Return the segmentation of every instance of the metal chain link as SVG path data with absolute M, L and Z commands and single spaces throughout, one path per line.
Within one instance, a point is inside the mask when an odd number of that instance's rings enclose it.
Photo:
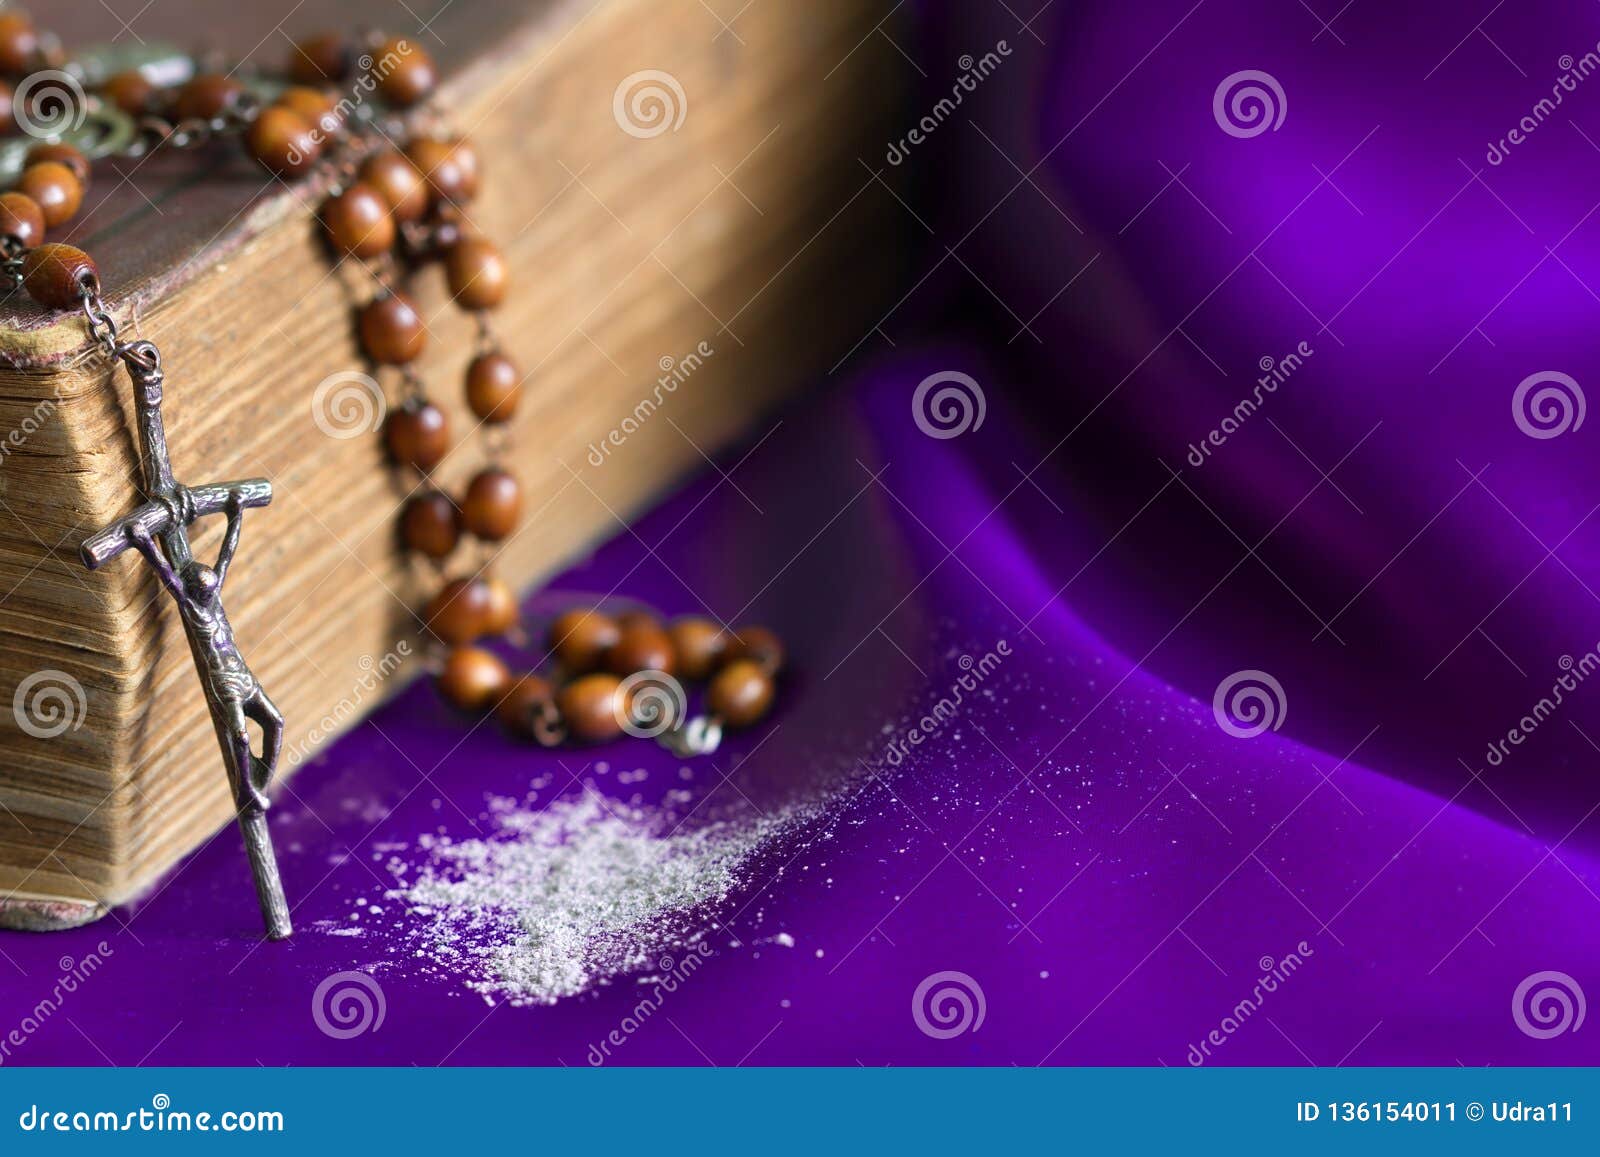
M 149 341 L 121 342 L 116 321 L 101 297 L 97 281 L 88 277 L 80 287 L 80 299 L 91 337 L 98 343 L 109 359 L 121 361 L 144 372 L 150 372 L 160 368 L 159 350 Z

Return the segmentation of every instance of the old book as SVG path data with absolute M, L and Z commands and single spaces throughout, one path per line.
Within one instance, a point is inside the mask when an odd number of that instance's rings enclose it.
M 488 173 L 473 219 L 509 253 L 516 285 L 495 320 L 504 345 L 531 375 L 511 436 L 529 515 L 496 564 L 518 586 L 532 582 L 642 508 L 874 326 L 893 274 L 873 252 L 906 212 L 861 158 L 877 158 L 890 127 L 881 6 L 866 0 L 807 5 L 595 0 L 449 6 L 426 31 L 396 25 L 387 0 L 362 0 L 323 17 L 421 37 L 441 66 L 447 122 L 473 137 Z M 98 166 L 85 219 L 67 238 L 95 255 L 120 326 L 161 346 L 168 376 L 164 411 L 176 474 L 188 484 L 265 474 L 275 486 L 272 505 L 249 513 L 227 603 L 243 652 L 288 719 L 283 775 L 419 669 L 416 611 L 439 577 L 398 552 L 394 516 L 411 483 L 386 465 L 371 414 L 337 404 L 338 375 L 366 369 L 353 340 L 352 310 L 370 290 L 349 266 L 333 274 L 313 216 L 322 188 L 267 182 L 233 144 Z M 134 556 L 88 573 L 77 556 L 83 538 L 139 503 L 137 443 L 128 379 L 93 351 L 81 316 L 44 313 L 15 293 L 0 308 L 0 926 L 47 929 L 86 922 L 136 894 L 233 815 L 215 739 L 175 610 Z M 419 369 L 456 430 L 471 429 L 460 382 L 475 339 L 471 321 L 447 305 L 435 269 L 420 280 L 432 340 Z M 279 62 L 288 50 L 284 5 L 252 5 L 215 33 L 237 54 Z M 180 40 L 215 21 L 214 5 L 178 0 L 138 21 L 140 38 Z M 98 5 L 53 5 L 51 17 L 68 44 L 95 37 Z M 451 452 L 435 476 L 456 491 L 483 457 L 482 443 L 470 438 Z M 196 554 L 215 553 L 223 519 L 196 524 Z M 316 31 L 301 12 L 289 32 Z

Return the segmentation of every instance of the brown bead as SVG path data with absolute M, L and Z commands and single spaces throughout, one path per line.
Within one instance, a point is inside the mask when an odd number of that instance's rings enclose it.
M 728 649 L 728 659 L 733 660 L 743 659 L 752 661 L 774 676 L 782 669 L 786 655 L 784 645 L 775 633 L 764 627 L 746 625 L 737 629 Z
M 21 11 L 0 11 L 0 71 L 15 74 L 27 73 L 33 70 L 39 48 L 39 37 L 31 17 Z
M 27 166 L 16 184 L 16 190 L 30 197 L 41 208 L 48 228 L 55 228 L 69 221 L 79 209 L 83 194 L 83 185 L 68 167 L 58 162 L 47 161 Z
M 509 267 L 499 248 L 490 242 L 479 239 L 467 239 L 459 242 L 448 251 L 445 259 L 446 273 L 451 294 L 460 307 L 467 310 L 494 309 L 504 300 L 509 284 Z
M 426 347 L 427 333 L 423 321 L 411 301 L 400 294 L 388 294 L 375 299 L 360 312 L 359 327 L 363 349 L 375 363 L 397 365 L 417 359 Z
M 80 150 L 70 144 L 42 142 L 31 147 L 26 154 L 25 163 L 30 166 L 41 162 L 52 161 L 65 165 L 85 188 L 89 185 L 91 170 L 90 162 Z
M 620 682 L 613 674 L 597 673 L 583 676 L 566 685 L 557 694 L 557 704 L 563 719 L 572 736 L 585 742 L 601 742 L 617 737 L 622 731 L 622 713 L 619 694 Z
M 412 141 L 407 148 L 407 155 L 428 183 L 437 201 L 457 205 L 469 203 L 476 194 L 478 185 L 478 170 L 475 154 L 461 141 L 424 137 Z
M 676 620 L 666 628 L 675 654 L 677 671 L 683 678 L 698 681 L 707 679 L 723 660 L 729 641 L 728 633 L 711 620 L 701 617 L 684 617 Z
M 604 663 L 606 669 L 617 675 L 625 676 L 643 670 L 659 671 L 670 674 L 675 670 L 675 653 L 669 634 L 653 619 L 636 618 L 620 624 L 617 640 L 606 651 Z
M 606 652 L 619 636 L 619 628 L 611 617 L 597 610 L 574 609 L 558 617 L 550 627 L 548 645 L 566 671 L 571 674 L 581 674 L 592 671 L 601 665 Z
M 64 244 L 47 243 L 32 249 L 23 257 L 22 272 L 24 285 L 31 297 L 43 307 L 58 310 L 76 309 L 80 306 L 83 287 L 89 283 L 98 284 L 98 270 L 92 259 L 81 250 Z
M 459 180 L 463 183 L 463 199 L 468 200 L 476 198 L 480 187 L 482 171 L 476 149 L 464 136 L 450 139 L 451 161 L 460 174 Z
M 531 739 L 547 747 L 556 745 L 565 738 L 566 730 L 555 702 L 556 690 L 549 681 L 536 674 L 528 674 L 515 681 L 496 709 L 496 717 L 507 730 L 518 737 Z
M 511 673 L 505 662 L 491 652 L 478 647 L 460 646 L 449 653 L 437 678 L 438 689 L 450 704 L 464 711 L 477 712 L 493 708 L 504 696 L 511 686 Z
M 175 116 L 181 120 L 197 119 L 209 122 L 222 116 L 237 104 L 243 94 L 243 86 L 238 81 L 220 74 L 204 74 L 191 80 L 180 89 L 174 107 Z
M 261 110 L 247 130 L 245 141 L 247 149 L 256 160 L 271 171 L 290 177 L 301 175 L 314 165 L 321 151 L 321 142 L 308 121 L 287 107 L 273 106 Z
M 707 688 L 706 701 L 708 709 L 728 727 L 735 729 L 751 726 L 762 718 L 770 708 L 775 690 L 772 676 L 754 661 L 741 659 L 729 663 L 714 676 Z
M 426 98 L 437 84 L 437 70 L 430 56 L 416 41 L 403 38 L 389 39 L 376 53 L 372 73 L 380 93 L 385 101 L 397 107 L 409 107 Z
M 46 229 L 44 214 L 40 206 L 24 193 L 10 191 L 0 195 L 0 236 L 13 237 L 22 249 L 31 249 L 43 240 Z
M 515 594 L 504 580 L 487 575 L 482 581 L 486 589 L 486 604 L 483 623 L 485 633 L 491 635 L 503 635 L 518 624 L 520 613 Z
M 323 224 L 333 245 L 359 258 L 368 259 L 376 257 L 390 249 L 395 241 L 396 229 L 388 202 L 378 190 L 366 183 L 355 183 L 323 204 L 321 211 Z
M 423 261 L 443 261 L 452 249 L 471 233 L 456 207 L 446 204 L 433 206 L 427 225 L 427 240 L 425 248 L 418 258 Z
M 507 356 L 497 351 L 478 355 L 470 364 L 466 376 L 466 394 L 469 407 L 478 418 L 486 423 L 497 424 L 507 421 L 513 416 L 521 394 L 521 372 L 517 365 Z
M 146 114 L 157 87 L 139 69 L 129 69 L 115 74 L 108 78 L 102 88 L 103 95 L 125 113 L 135 117 Z
M 361 166 L 360 173 L 362 181 L 376 189 L 388 205 L 394 220 L 403 223 L 410 223 L 421 219 L 429 207 L 429 191 L 426 182 L 411 161 L 396 150 L 384 150 L 368 157 Z
M 477 474 L 469 484 L 462 503 L 463 524 L 469 532 L 486 541 L 498 541 L 508 536 L 516 527 L 521 511 L 520 487 L 514 475 L 501 468 L 489 467 Z
M 385 438 L 390 454 L 401 465 L 411 467 L 424 473 L 431 471 L 446 455 L 450 445 L 448 423 L 444 412 L 430 402 L 413 399 L 401 408 L 391 412 L 385 424 Z
M 12 85 L 4 80 L 0 80 L 0 137 L 10 136 L 17 128 L 14 103 L 15 91 Z
M 446 494 L 436 489 L 429 488 L 418 492 L 407 501 L 401 516 L 401 534 L 406 547 L 431 558 L 441 559 L 452 553 L 460 538 L 460 515 L 455 505 Z
M 335 33 L 325 33 L 312 36 L 296 42 L 289 56 L 289 75 L 297 84 L 314 87 L 339 82 L 349 74 L 352 55 L 349 44 L 344 37 Z
M 339 122 L 335 98 L 323 89 L 302 85 L 295 85 L 287 88 L 277 97 L 276 104 L 295 113 L 321 134 L 325 136 L 333 134 L 337 130 Z
M 448 581 L 426 606 L 423 617 L 428 629 L 444 642 L 454 645 L 468 644 L 483 636 L 485 616 L 489 596 L 485 585 L 480 579 L 461 578 Z

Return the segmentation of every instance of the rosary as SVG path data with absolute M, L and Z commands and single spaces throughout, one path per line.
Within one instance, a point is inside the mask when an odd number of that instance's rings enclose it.
M 0 11 L 0 77 L 24 78 L 46 69 L 73 82 L 59 97 L 82 103 L 69 128 L 0 142 L 0 256 L 0 290 L 24 289 L 44 309 L 82 312 L 90 337 L 112 364 L 121 363 L 133 384 L 143 476 L 143 504 L 83 541 L 80 558 L 92 570 L 131 550 L 143 558 L 176 603 L 218 737 L 268 938 L 289 937 L 291 918 L 267 826 L 267 789 L 276 773 L 284 721 L 240 654 L 220 596 L 240 541 L 243 511 L 270 504 L 273 489 L 265 478 L 187 486 L 173 476 L 161 412 L 164 373 L 160 351 L 148 340 L 124 340 L 102 295 L 98 268 L 84 250 L 44 239 L 79 214 L 95 159 L 140 157 L 155 149 L 196 149 L 236 136 L 253 159 L 284 180 L 325 173 L 332 185 L 318 216 L 332 256 L 359 263 L 375 285 L 356 322 L 358 344 L 374 367 L 391 367 L 403 393 L 382 431 L 393 465 L 422 479 L 400 513 L 399 537 L 405 548 L 442 569 L 465 536 L 495 545 L 515 532 L 521 509 L 520 483 L 500 461 L 524 380 L 521 370 L 497 345 L 489 318 L 509 290 L 509 268 L 502 251 L 479 235 L 464 210 L 479 190 L 481 167 L 470 143 L 431 128 L 424 107 L 438 72 L 419 44 L 374 33 L 354 39 L 324 34 L 297 42 L 281 75 L 223 73 L 154 46 L 89 51 L 71 58 L 22 11 Z M 496 717 L 511 735 L 546 746 L 649 736 L 683 757 L 714 752 L 724 728 L 751 727 L 770 711 L 785 650 L 773 632 L 752 626 L 729 629 L 697 615 L 666 623 L 651 612 L 578 608 L 558 617 L 548 631 L 549 672 L 518 675 L 482 641 L 519 630 L 514 592 L 486 566 L 446 581 L 419 616 L 441 653 L 435 662 L 439 692 L 454 708 Z M 490 458 L 457 501 L 429 480 L 452 444 L 445 413 L 431 402 L 414 364 L 427 345 L 427 328 L 406 290 L 432 264 L 441 264 L 453 303 L 475 315 L 479 338 L 464 378 L 467 404 L 478 420 Z M 187 528 L 218 513 L 228 518 L 222 547 L 211 566 L 194 558 Z M 690 718 L 681 679 L 705 684 L 706 714 Z M 0 78 L 0 134 L 14 130 L 11 82 Z M 252 721 L 262 730 L 258 751 L 248 726 Z

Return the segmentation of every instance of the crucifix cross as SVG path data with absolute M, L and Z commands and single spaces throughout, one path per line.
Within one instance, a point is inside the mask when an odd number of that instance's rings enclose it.
M 85 540 L 79 554 L 91 571 L 130 549 L 139 551 L 175 600 L 201 679 L 235 799 L 239 821 L 268 938 L 283 939 L 292 933 L 289 912 L 267 826 L 265 790 L 276 770 L 283 733 L 283 719 L 243 661 L 221 602 L 221 590 L 239 542 L 243 509 L 268 505 L 272 495 L 270 482 L 261 478 L 188 487 L 175 481 L 169 458 L 161 413 L 163 378 L 159 353 L 153 344 L 140 340 L 117 350 L 134 382 L 146 502 Z M 214 567 L 195 560 L 186 528 L 198 519 L 220 513 L 228 515 L 228 529 Z M 262 728 L 261 754 L 255 752 L 249 722 Z

